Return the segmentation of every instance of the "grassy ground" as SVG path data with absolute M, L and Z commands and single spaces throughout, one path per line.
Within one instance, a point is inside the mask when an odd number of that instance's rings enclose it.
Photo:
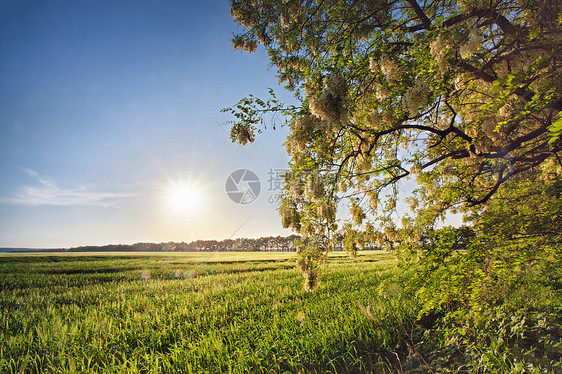
M 439 298 L 443 289 L 450 281 L 450 272 L 424 283 L 416 271 L 395 269 L 392 256 L 379 252 L 360 252 L 356 260 L 351 260 L 343 253 L 334 253 L 322 274 L 319 289 L 311 294 L 303 291 L 303 277 L 295 270 L 295 253 L 29 253 L 0 255 L 0 373 L 73 373 L 77 372 L 132 373 L 259 373 L 263 372 L 420 373 L 556 373 L 562 366 L 562 294 L 558 285 L 541 278 L 518 279 L 501 303 L 458 306 L 447 313 L 438 310 L 427 314 L 428 291 Z
M 418 309 L 414 302 L 402 299 L 400 287 L 389 280 L 393 261 L 388 255 L 378 252 L 364 252 L 355 260 L 335 255 L 324 272 L 319 290 L 312 294 L 303 292 L 302 277 L 294 268 L 294 253 L 155 253 L 151 254 L 79 253 L 6 254 L 0 257 L 0 372 L 160 372 L 173 373 L 206 372 L 386 372 L 401 365 L 399 351 L 405 327 L 414 320 Z

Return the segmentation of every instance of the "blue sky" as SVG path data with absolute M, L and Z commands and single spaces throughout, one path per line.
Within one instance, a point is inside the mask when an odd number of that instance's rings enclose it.
M 249 93 L 265 96 L 267 86 L 280 91 L 263 49 L 252 55 L 233 50 L 229 39 L 238 26 L 229 18 L 229 1 L 97 1 L 0 1 L 0 247 L 52 248 L 117 243 L 180 241 L 290 234 L 281 228 L 275 205 L 267 201 L 276 192 L 269 189 L 268 170 L 286 168 L 288 160 L 282 145 L 287 129 L 265 130 L 256 143 L 243 148 L 230 142 L 226 122 L 230 117 L 220 111 Z M 232 202 L 225 192 L 225 182 L 231 172 L 241 168 L 252 169 L 262 180 L 262 191 L 254 203 L 243 205 Z M 179 201 L 171 198 L 170 192 L 177 186 L 186 186 L 191 195 L 191 209 L 178 209 Z

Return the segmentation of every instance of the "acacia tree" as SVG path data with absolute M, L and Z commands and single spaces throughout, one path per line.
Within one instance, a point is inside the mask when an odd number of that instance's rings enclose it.
M 549 0 L 430 0 L 231 0 L 231 14 L 245 29 L 232 39 L 235 47 L 252 53 L 261 43 L 278 72 L 279 79 L 298 99 L 300 106 L 283 106 L 274 95 L 267 102 L 250 96 L 228 110 L 235 115 L 230 138 L 243 144 L 254 140 L 258 124 L 266 112 L 285 114 L 290 131 L 285 145 L 291 160 L 281 212 L 283 224 L 303 235 L 298 265 L 305 276 L 307 290 L 315 287 L 318 268 L 331 248 L 331 238 L 338 229 L 336 211 L 340 199 L 347 198 L 351 219 L 341 225 L 347 249 L 353 252 L 367 242 L 393 243 L 399 239 L 404 243 L 417 243 L 426 231 L 449 212 L 469 213 L 474 217 L 491 205 L 504 188 L 531 177 L 540 183 L 542 175 L 559 176 L 562 169 L 560 154 L 562 148 L 560 111 L 562 107 L 562 15 L 560 2 Z M 400 183 L 414 178 L 419 186 L 406 200 L 412 213 L 403 215 L 398 223 L 395 216 Z

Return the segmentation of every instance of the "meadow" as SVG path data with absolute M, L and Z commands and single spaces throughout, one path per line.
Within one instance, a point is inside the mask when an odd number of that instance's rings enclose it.
M 0 373 L 39 372 L 69 373 L 76 372 L 137 373 L 262 372 L 390 372 L 409 365 L 414 367 L 419 359 L 404 339 L 415 320 L 419 309 L 415 302 L 404 297 L 399 285 L 390 280 L 394 261 L 388 254 L 380 252 L 362 252 L 354 261 L 342 254 L 334 254 L 323 272 L 319 289 L 313 293 L 304 292 L 302 277 L 295 268 L 295 253 L 53 253 L 5 254 L 0 257 Z

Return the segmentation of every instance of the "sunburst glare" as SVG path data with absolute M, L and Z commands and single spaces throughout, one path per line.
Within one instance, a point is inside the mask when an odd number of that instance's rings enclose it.
M 180 182 L 172 185 L 168 188 L 165 195 L 167 207 L 173 212 L 182 216 L 191 217 L 201 210 L 203 206 L 204 195 L 200 187 L 193 183 Z

